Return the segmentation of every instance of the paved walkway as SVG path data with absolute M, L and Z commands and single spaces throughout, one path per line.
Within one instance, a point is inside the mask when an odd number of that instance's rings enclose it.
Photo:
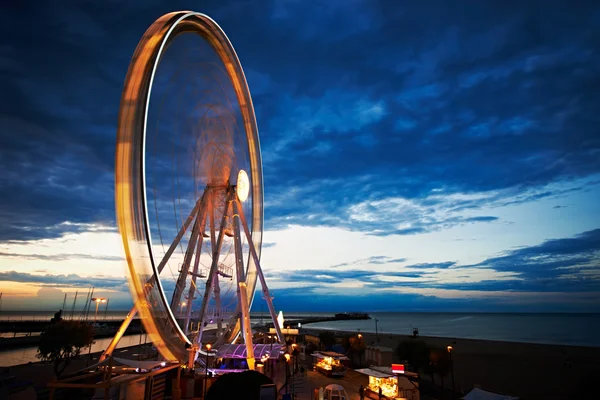
M 349 400 L 359 400 L 359 396 L 358 392 L 360 385 L 368 386 L 368 377 L 352 370 L 348 370 L 346 376 L 342 378 L 331 378 L 311 370 L 310 364 L 306 365 L 302 365 L 305 369 L 305 374 L 297 373 L 293 378 L 293 383 L 291 376 L 288 382 L 288 392 L 292 393 L 292 385 L 297 400 L 313 400 L 313 395 L 314 389 L 332 384 L 337 384 L 344 387 L 349 396 Z M 276 369 L 275 374 L 274 381 L 278 388 L 281 398 L 285 392 L 285 364 L 281 363 Z

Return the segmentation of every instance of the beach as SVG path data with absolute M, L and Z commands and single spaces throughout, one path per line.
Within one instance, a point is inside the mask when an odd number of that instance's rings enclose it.
M 526 399 L 597 399 L 598 395 L 594 378 L 600 375 L 600 348 L 557 345 L 550 345 L 467 339 L 419 336 L 418 340 L 423 340 L 429 347 L 444 348 L 451 344 L 456 390 L 466 393 L 475 385 L 487 390 L 493 391 Z M 18 381 L 30 381 L 40 386 L 53 378 L 52 365 L 37 363 L 32 363 L 10 367 L 9 374 L 15 376 Z M 374 333 L 364 332 L 363 337 L 367 345 L 377 345 L 395 349 L 400 341 L 415 340 L 407 335 L 379 334 L 379 341 Z M 117 356 L 137 358 L 140 351 L 138 345 L 117 350 Z M 75 361 L 69 367 L 67 372 L 72 372 L 84 367 L 87 362 L 87 355 L 82 355 L 80 359 Z M 447 389 L 452 387 L 451 373 L 444 377 L 444 385 Z M 307 328 L 307 332 L 316 335 L 324 330 Z M 436 386 L 441 384 L 441 378 L 435 374 L 434 379 Z M 432 378 L 425 374 L 420 377 L 428 382 Z M 97 360 L 99 353 L 92 353 L 93 360 Z M 356 334 L 356 332 L 334 331 L 339 333 Z M 394 363 L 402 361 L 394 354 Z
M 429 347 L 444 348 L 451 344 L 456 389 L 467 393 L 475 384 L 484 389 L 519 397 L 523 399 L 593 399 L 600 398 L 594 379 L 600 375 L 600 348 L 557 345 L 552 345 L 451 338 L 429 337 L 419 336 Z M 379 343 L 374 333 L 362 333 L 366 345 L 377 345 L 395 349 L 400 341 L 415 340 L 406 335 L 379 334 Z M 443 379 L 446 388 L 452 388 L 451 373 Z M 306 330 L 316 335 L 324 330 L 310 329 L 307 325 Z M 441 384 L 440 376 L 435 375 L 434 379 L 437 385 Z M 430 375 L 422 375 L 422 379 L 430 381 Z M 402 362 L 394 353 L 394 362 Z M 356 332 L 338 332 L 343 333 L 356 334 Z

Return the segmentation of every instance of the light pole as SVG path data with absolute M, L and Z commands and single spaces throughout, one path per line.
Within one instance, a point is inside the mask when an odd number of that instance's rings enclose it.
M 376 318 L 375 317 L 376 333 L 376 339 L 379 344 L 380 339 L 379 341 L 378 330 L 378 321 L 380 321 Z
M 288 394 L 288 386 L 289 370 L 289 366 L 290 354 L 286 352 L 284 355 L 286 362 L 286 370 L 285 389 L 285 394 Z
M 212 347 L 213 346 L 209 343 L 207 343 L 206 346 L 206 353 L 205 372 L 204 391 L 204 398 L 206 397 L 208 380 L 208 369 L 209 357 L 209 353 Z
M 104 303 L 108 301 L 107 300 L 106 298 L 92 298 L 92 302 L 93 300 L 96 304 L 94 321 L 94 325 L 95 325 L 97 320 L 97 316 L 99 305 L 100 303 Z
M 107 299 L 105 298 L 92 298 L 91 300 L 95 302 L 96 304 L 95 314 L 94 321 L 94 328 L 95 330 L 95 326 L 97 317 L 98 308 L 100 303 L 102 303 L 106 302 Z M 85 363 L 87 364 L 91 358 L 91 351 L 92 343 L 90 343 L 88 353 L 88 361 Z
M 450 359 L 450 363 L 452 378 L 453 392 L 456 392 L 455 387 L 454 366 L 453 368 L 452 352 L 453 348 L 453 347 L 449 345 L 448 344 L 447 348 L 449 355 Z
M 362 348 L 361 344 L 363 336 L 362 336 L 359 332 L 357 336 L 359 341 L 357 346 L 358 348 Z M 361 367 L 362 365 L 362 354 L 363 353 L 359 352 L 359 363 Z M 354 357 L 353 355 L 353 361 L 351 362 L 354 362 Z M 352 350 L 353 352 L 354 355 L 354 350 Z
M 109 299 L 107 299 L 106 302 L 105 310 L 104 315 L 104 319 L 106 322 L 107 316 L 107 312 L 109 303 Z

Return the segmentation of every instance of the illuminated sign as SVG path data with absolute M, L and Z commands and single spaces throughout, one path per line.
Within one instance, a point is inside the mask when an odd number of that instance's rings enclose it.
M 392 367 L 392 373 L 395 374 L 404 374 L 405 372 L 405 366 L 402 364 L 392 364 L 391 369 Z

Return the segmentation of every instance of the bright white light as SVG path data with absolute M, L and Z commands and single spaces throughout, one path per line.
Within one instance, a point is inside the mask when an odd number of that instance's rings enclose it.
M 238 197 L 241 202 L 244 202 L 248 197 L 250 187 L 249 186 L 249 179 L 247 174 L 242 168 L 238 174 L 236 186 L 236 192 Z

